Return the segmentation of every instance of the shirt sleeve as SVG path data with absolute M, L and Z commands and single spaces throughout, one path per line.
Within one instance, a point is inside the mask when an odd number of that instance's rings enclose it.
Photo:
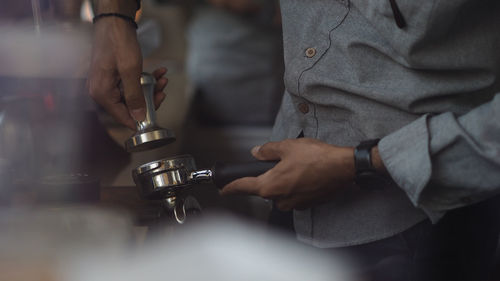
M 424 210 L 432 221 L 436 222 L 449 210 L 478 202 L 500 192 L 500 92 L 491 101 L 480 106 L 461 116 L 457 116 L 452 113 L 443 113 L 435 116 L 425 115 L 415 121 L 382 139 L 378 146 L 381 158 L 394 181 L 404 190 L 414 205 Z

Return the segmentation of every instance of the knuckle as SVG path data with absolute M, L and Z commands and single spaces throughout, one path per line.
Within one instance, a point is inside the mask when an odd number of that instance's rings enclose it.
M 272 196 L 272 194 L 269 189 L 265 188 L 264 189 L 260 189 L 258 195 L 263 198 L 268 199 L 270 199 Z
M 263 183 L 262 185 L 261 180 L 258 179 L 256 184 L 256 188 L 257 192 L 256 192 L 258 196 L 265 198 L 269 195 L 268 192 L 267 188 Z
M 258 196 L 263 197 L 261 198 L 269 199 L 273 197 L 273 190 L 268 186 L 260 184 L 257 184 L 258 190 Z
M 275 198 L 283 194 L 280 193 L 281 187 L 279 184 L 274 183 L 270 183 L 263 188 L 259 189 L 260 191 L 259 197 L 260 196 L 264 198 L 269 199 Z
M 259 150 L 260 152 L 268 150 L 269 148 L 272 144 L 271 142 L 267 142 L 267 143 L 262 144 Z

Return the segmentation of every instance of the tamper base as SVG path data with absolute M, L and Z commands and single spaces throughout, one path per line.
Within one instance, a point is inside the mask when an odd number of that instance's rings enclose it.
M 176 140 L 175 134 L 171 130 L 160 128 L 157 128 L 139 132 L 129 138 L 125 143 L 125 147 L 128 152 L 137 152 L 154 149 L 171 143 Z

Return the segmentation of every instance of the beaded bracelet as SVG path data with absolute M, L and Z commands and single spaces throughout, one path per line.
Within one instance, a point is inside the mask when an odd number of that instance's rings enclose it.
M 111 16 L 118 17 L 127 21 L 131 23 L 137 30 L 138 26 L 134 19 L 132 17 L 125 15 L 117 13 L 101 13 L 103 14 L 96 15 L 93 19 L 93 23 L 94 23 L 98 20 L 105 17 L 109 17 Z

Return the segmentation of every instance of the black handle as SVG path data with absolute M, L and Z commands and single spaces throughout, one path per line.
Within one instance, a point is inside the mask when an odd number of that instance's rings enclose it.
M 245 177 L 255 177 L 260 175 L 273 168 L 279 161 L 252 161 L 254 162 L 232 163 L 215 163 L 215 164 L 212 170 L 213 176 L 213 181 L 217 188 L 221 189 L 227 184 L 237 179 Z

